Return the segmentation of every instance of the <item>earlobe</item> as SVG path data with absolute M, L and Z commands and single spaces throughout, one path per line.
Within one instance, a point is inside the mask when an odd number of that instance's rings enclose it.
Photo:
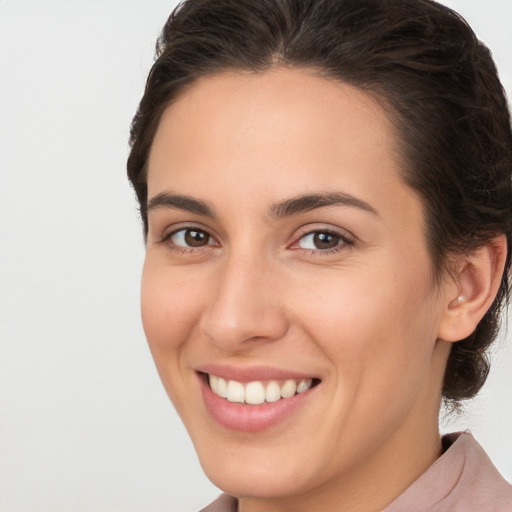
M 455 342 L 463 339 L 472 334 L 478 324 L 492 304 L 498 291 L 501 281 L 507 253 L 507 245 L 505 235 L 500 235 L 468 255 L 461 257 L 457 265 L 457 271 L 453 276 L 454 286 L 447 286 L 446 306 L 439 327 L 438 338 L 448 342 Z

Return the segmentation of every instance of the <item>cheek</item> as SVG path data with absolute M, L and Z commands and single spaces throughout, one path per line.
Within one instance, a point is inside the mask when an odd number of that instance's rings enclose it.
M 435 322 L 432 317 L 431 293 L 424 273 L 420 275 L 403 271 L 394 273 L 389 265 L 385 269 L 375 267 L 371 270 L 367 267 L 360 272 L 340 273 L 339 283 L 329 279 L 320 284 L 320 289 L 310 300 L 304 301 L 301 307 L 304 328 L 311 338 L 315 340 L 339 372 L 340 378 L 348 378 L 354 386 L 365 382 L 374 383 L 379 380 L 390 387 L 399 385 L 407 374 L 414 375 L 414 369 L 422 365 L 427 369 L 431 350 L 435 341 Z
M 199 301 L 198 297 L 190 283 L 183 282 L 172 268 L 157 266 L 147 259 L 144 265 L 141 287 L 141 309 L 143 326 L 149 346 L 158 368 L 167 360 L 176 356 L 180 348 L 186 341 L 196 321 Z
M 410 276 L 403 281 L 367 273 L 367 279 L 345 279 L 343 285 L 331 287 L 304 307 L 303 314 L 308 316 L 308 334 L 320 347 L 331 364 L 333 378 L 329 382 L 334 396 L 332 408 L 326 414 L 326 423 L 332 426 L 335 437 L 339 430 L 355 446 L 375 438 L 375 418 L 379 418 L 382 436 L 392 432 L 404 419 L 414 407 L 429 373 L 431 357 L 435 342 L 435 335 L 430 324 L 431 313 L 422 314 L 430 308 L 430 295 L 421 280 Z
M 183 354 L 193 334 L 194 328 L 197 324 L 198 313 L 200 306 L 200 290 L 195 287 L 174 268 L 164 265 L 154 263 L 150 258 L 146 258 L 142 275 L 141 290 L 141 309 L 143 326 L 149 347 L 157 370 L 163 385 L 169 397 L 180 415 L 186 415 L 190 406 L 184 383 L 191 379 Z

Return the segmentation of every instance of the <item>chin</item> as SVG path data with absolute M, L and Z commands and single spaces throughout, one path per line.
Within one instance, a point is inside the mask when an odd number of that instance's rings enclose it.
M 262 439 L 258 442 L 252 442 L 248 439 L 233 433 L 231 442 L 214 441 L 214 437 L 207 438 L 202 437 L 200 442 L 194 443 L 204 472 L 211 482 L 225 493 L 237 497 L 270 498 L 282 498 L 301 494 L 315 487 L 325 467 L 325 458 L 321 456 L 316 464 L 314 455 L 299 447 L 299 443 L 289 439 L 283 439 L 283 435 L 269 443 Z
M 226 494 L 237 497 L 266 498 L 282 498 L 296 495 L 308 491 L 308 477 L 301 471 L 300 478 L 296 469 L 292 472 L 278 465 L 271 468 L 246 461 L 241 469 L 239 464 L 235 467 L 228 464 L 220 468 L 217 464 L 211 465 L 203 464 L 203 470 L 212 483 Z

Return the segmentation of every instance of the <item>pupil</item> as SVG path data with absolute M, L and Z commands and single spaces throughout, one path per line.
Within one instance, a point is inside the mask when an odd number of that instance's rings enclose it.
M 316 233 L 314 236 L 314 243 L 317 248 L 322 249 L 326 249 L 333 248 L 337 246 L 339 241 L 337 236 L 327 233 Z
M 185 240 L 187 244 L 192 247 L 198 247 L 202 246 L 207 245 L 208 241 L 208 235 L 202 231 L 192 230 L 188 230 L 185 234 Z

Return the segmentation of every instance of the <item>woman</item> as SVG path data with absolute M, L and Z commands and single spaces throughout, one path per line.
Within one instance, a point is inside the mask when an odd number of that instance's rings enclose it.
M 226 494 L 205 511 L 343 511 L 512 510 L 512 490 L 470 434 L 439 437 L 438 414 L 442 399 L 456 404 L 477 394 L 489 372 L 485 352 L 496 336 L 500 309 L 507 295 L 510 264 L 512 137 L 506 101 L 489 53 L 458 14 L 429 0 L 188 0 L 171 15 L 158 42 L 158 56 L 133 123 L 128 172 L 138 196 L 147 242 L 142 284 L 142 316 L 147 339 L 164 386 L 188 430 L 207 476 Z

